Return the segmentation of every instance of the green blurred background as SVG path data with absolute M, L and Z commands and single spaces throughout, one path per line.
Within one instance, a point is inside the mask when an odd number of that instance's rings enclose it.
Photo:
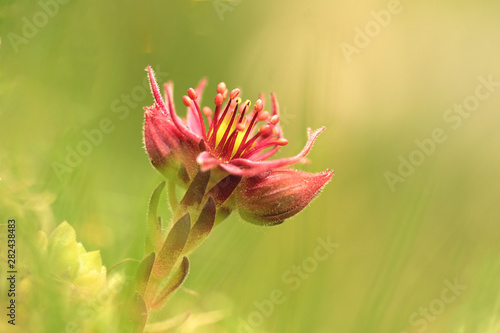
M 335 178 L 308 208 L 278 227 L 261 228 L 248 224 L 235 215 L 226 220 L 191 257 L 191 272 L 184 286 L 200 294 L 178 291 L 167 308 L 151 319 L 160 320 L 189 311 L 193 313 L 181 332 L 500 332 L 500 292 L 499 125 L 500 87 L 496 87 L 455 130 L 443 117 L 448 109 L 474 95 L 482 77 L 500 83 L 500 3 L 496 1 L 447 1 L 429 2 L 402 0 L 396 12 L 379 24 L 372 12 L 388 11 L 392 1 L 163 1 L 67 1 L 44 22 L 40 2 L 0 0 L 0 191 L 1 223 L 14 216 L 18 221 L 20 248 L 30 242 L 34 229 L 49 232 L 65 219 L 75 227 L 80 240 L 88 250 L 99 250 L 107 268 L 125 258 L 142 258 L 148 197 L 162 177 L 151 167 L 142 145 L 143 107 L 154 102 L 144 86 L 146 64 L 153 66 L 161 82 L 173 80 L 178 111 L 183 114 L 181 95 L 204 75 L 210 80 L 205 100 L 211 104 L 217 82 L 242 89 L 244 98 L 255 100 L 260 92 L 276 92 L 282 109 L 281 122 L 290 144 L 279 152 L 282 158 L 299 152 L 306 140 L 306 128 L 327 127 L 308 156 L 312 163 L 300 168 L 313 172 L 335 169 Z M 402 182 L 389 186 L 386 172 L 397 174 L 401 155 L 406 159 L 418 148 L 414 140 L 428 140 L 435 128 L 442 128 L 447 138 Z M 68 150 L 75 148 L 107 117 L 114 128 L 79 162 L 62 174 L 55 171 L 53 162 L 64 163 Z M 300 280 L 300 287 L 293 291 L 283 277 L 295 266 L 310 263 L 320 236 L 341 245 Z M 271 309 L 258 310 L 276 288 L 284 292 L 285 301 Z M 450 303 L 442 301 L 448 287 L 447 281 L 465 286 Z M 369 37 L 357 37 L 357 51 L 347 56 L 342 47 L 356 47 L 356 35 L 368 26 Z M 137 264 L 129 262 L 116 269 L 132 272 Z M 25 22 L 39 22 L 31 31 Z M 162 216 L 170 217 L 165 206 Z

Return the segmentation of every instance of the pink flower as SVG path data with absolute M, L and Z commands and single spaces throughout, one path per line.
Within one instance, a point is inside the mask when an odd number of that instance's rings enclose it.
M 276 96 L 271 93 L 271 111 L 265 111 L 263 101 L 258 99 L 252 109 L 250 100 L 242 102 L 239 89 L 234 89 L 230 93 L 222 81 L 217 87 L 217 93 L 214 100 L 215 108 L 201 107 L 201 96 L 207 80 L 202 80 L 196 89 L 190 88 L 182 100 L 188 109 L 186 120 L 179 118 L 176 113 L 173 101 L 173 86 L 171 82 L 165 84 L 165 100 L 163 100 L 152 70 L 148 65 L 147 69 L 155 102 L 152 106 L 145 108 L 144 142 L 148 154 L 154 167 L 167 177 L 174 179 L 182 178 L 186 183 L 195 177 L 198 172 L 212 170 L 227 176 L 241 178 L 241 182 L 236 189 L 231 201 L 239 209 L 242 216 L 251 221 L 261 221 L 266 224 L 273 224 L 293 215 L 304 208 L 332 178 L 333 170 L 315 174 L 283 168 L 296 163 L 303 162 L 317 137 L 325 128 L 323 127 L 315 131 L 308 130 L 308 140 L 302 151 L 293 157 L 269 160 L 280 148 L 288 143 L 279 124 L 279 109 Z M 263 202 L 259 197 L 266 198 Z
M 332 179 L 333 171 L 328 170 L 324 172 L 314 174 L 292 169 L 282 168 L 278 168 L 255 176 L 245 177 L 244 176 L 234 194 L 235 205 L 238 209 L 240 216 L 249 222 L 261 225 L 275 225 L 296 214 L 306 207 L 321 191 L 324 186 Z

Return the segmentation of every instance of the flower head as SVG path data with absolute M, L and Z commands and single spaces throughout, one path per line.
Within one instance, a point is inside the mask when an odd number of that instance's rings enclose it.
M 172 83 L 165 84 L 166 104 L 161 97 L 152 69 L 148 67 L 149 78 L 156 103 L 152 106 L 146 108 L 145 135 L 145 145 L 153 165 L 162 172 L 171 165 L 178 166 L 179 162 L 184 164 L 189 175 L 195 173 L 199 166 L 203 172 L 218 167 L 235 176 L 251 176 L 280 167 L 284 167 L 303 161 L 317 137 L 325 129 L 323 127 L 313 132 L 309 130 L 307 143 L 303 150 L 296 156 L 274 160 L 267 160 L 281 148 L 288 143 L 279 124 L 279 106 L 275 95 L 271 93 L 271 111 L 265 111 L 262 99 L 258 99 L 252 108 L 250 100 L 242 102 L 239 89 L 234 89 L 230 93 L 222 81 L 217 87 L 217 93 L 214 100 L 214 110 L 208 107 L 200 107 L 201 97 L 206 81 L 202 80 L 196 89 L 190 88 L 187 95 L 183 96 L 183 101 L 188 109 L 186 121 L 181 120 L 177 115 L 174 108 Z M 208 127 L 203 118 L 207 118 Z
M 198 173 L 214 169 L 223 175 L 242 178 L 229 187 L 229 194 L 221 196 L 227 198 L 234 189 L 235 193 L 224 205 L 231 205 L 240 210 L 240 215 L 253 222 L 260 221 L 265 224 L 275 224 L 303 209 L 331 179 L 334 171 L 327 171 L 318 175 L 284 168 L 296 163 L 303 162 L 317 137 L 325 128 L 323 127 L 315 131 L 308 129 L 308 141 L 301 152 L 292 157 L 269 160 L 280 148 L 288 143 L 279 124 L 279 106 L 275 95 L 271 93 L 271 111 L 264 110 L 263 98 L 258 98 L 252 108 L 251 100 L 241 101 L 239 88 L 229 92 L 224 82 L 219 83 L 214 101 L 214 108 L 201 106 L 201 96 L 207 80 L 202 80 L 196 89 L 190 88 L 187 95 L 183 96 L 183 102 L 188 109 L 186 120 L 179 118 L 176 113 L 173 101 L 173 86 L 170 82 L 165 85 L 165 100 L 163 100 L 152 70 L 148 65 L 147 69 L 155 103 L 150 107 L 146 107 L 144 133 L 145 146 L 153 166 L 169 178 L 180 178 L 186 183 L 194 179 Z

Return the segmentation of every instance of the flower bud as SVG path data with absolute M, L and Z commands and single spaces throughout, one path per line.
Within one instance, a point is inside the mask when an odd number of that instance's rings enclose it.
M 237 208 L 241 217 L 250 222 L 259 225 L 273 225 L 281 223 L 286 219 L 296 214 L 306 207 L 320 192 L 325 185 L 332 179 L 333 171 L 328 170 L 324 172 L 314 174 L 292 169 L 279 168 L 251 177 L 244 177 L 235 193 L 235 208 Z

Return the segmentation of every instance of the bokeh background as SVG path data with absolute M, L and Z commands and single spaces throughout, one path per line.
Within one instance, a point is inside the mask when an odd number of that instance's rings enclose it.
M 290 144 L 280 152 L 280 157 L 298 153 L 306 141 L 306 127 L 327 126 L 309 156 L 312 163 L 299 168 L 313 172 L 335 169 L 335 178 L 303 213 L 276 227 L 262 228 L 245 223 L 235 214 L 215 229 L 207 241 L 191 257 L 191 271 L 185 286 L 152 321 L 158 321 L 190 311 L 192 315 L 180 330 L 184 332 L 500 332 L 500 182 L 499 125 L 500 87 L 495 83 L 473 112 L 466 111 L 460 124 L 443 119 L 452 106 L 472 100 L 481 78 L 500 83 L 500 3 L 496 1 L 377 1 L 187 1 L 68 1 L 53 8 L 31 1 L 1 0 L 0 5 L 0 224 L 13 217 L 18 221 L 19 261 L 38 229 L 48 233 L 66 219 L 76 230 L 79 240 L 89 250 L 100 250 L 104 265 L 110 267 L 124 258 L 142 258 L 148 197 L 162 177 L 151 167 L 142 144 L 143 108 L 154 101 L 146 88 L 144 67 L 152 65 L 161 81 L 174 81 L 176 102 L 180 111 L 182 94 L 204 76 L 210 79 L 205 101 L 211 102 L 218 81 L 243 90 L 243 97 L 255 100 L 260 92 L 276 92 L 282 108 L 282 125 Z M 389 184 L 388 172 L 396 175 L 401 162 L 419 149 L 414 140 L 428 140 L 439 127 L 447 138 L 399 181 Z M 63 171 L 54 166 L 65 163 L 68 153 L 86 139 L 85 133 L 99 127 L 103 119 L 109 119 L 113 127 L 88 154 Z M 292 268 L 311 264 L 319 237 L 339 244 L 326 260 L 310 267 L 294 291 L 282 276 L 299 276 Z M 275 289 L 283 291 L 285 302 L 261 309 Z M 46 321 L 64 322 L 64 306 L 56 307 Z M 138 264 L 129 261 L 115 269 L 129 275 Z M 2 314 L 2 329 L 11 330 Z M 169 213 L 165 205 L 162 215 L 168 220 Z M 359 36 L 368 27 L 369 35 Z M 19 314 L 29 321 L 29 313 Z

